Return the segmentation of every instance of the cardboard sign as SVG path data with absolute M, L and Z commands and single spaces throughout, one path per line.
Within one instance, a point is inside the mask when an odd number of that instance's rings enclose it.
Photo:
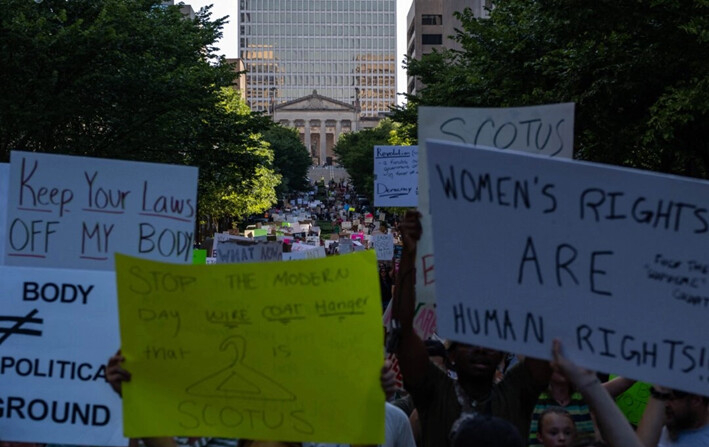
M 106 382 L 104 365 L 119 347 L 115 274 L 110 272 L 62 269 L 27 268 L 4 266 L 0 268 L 0 375 L 2 382 L 0 389 L 0 432 L 4 441 L 115 446 L 126 446 L 129 441 L 122 436 L 121 399 Z
M 579 365 L 695 393 L 709 395 L 709 333 L 706 322 L 709 306 L 709 182 L 594 164 L 431 141 L 429 156 L 432 214 L 435 231 L 438 327 L 443 337 L 548 359 L 552 338 L 561 338 L 569 357 Z M 472 221 L 474 229 L 461 234 L 453 222 Z
M 230 264 L 239 263 L 265 262 L 282 260 L 283 247 L 281 242 L 273 241 L 250 243 L 246 243 L 238 241 L 226 241 L 218 243 L 216 253 L 216 262 L 219 264 L 232 263 Z
M 6 241 L 6 261 L 7 265 L 106 270 L 113 270 L 114 251 L 151 259 L 180 263 L 191 263 L 196 211 L 197 168 L 192 167 L 37 153 L 11 152 Z
M 394 243 L 392 234 L 372 234 L 371 237 L 371 243 L 377 255 L 377 259 L 381 261 L 392 261 L 394 256 Z
M 497 148 L 501 150 L 511 149 L 543 155 L 554 158 L 573 158 L 574 103 L 564 103 L 527 107 L 505 108 L 466 108 L 418 107 L 418 136 L 420 161 L 418 183 L 421 193 L 418 200 L 418 209 L 425 218 L 430 212 L 428 198 L 429 182 L 429 174 L 427 170 L 427 139 L 434 139 L 473 144 Z M 423 233 L 417 249 L 416 269 L 417 273 L 417 283 L 416 294 L 418 302 L 435 302 L 436 296 L 434 273 L 435 269 L 433 240 L 431 236 L 436 229 L 430 226 L 430 220 L 422 219 Z M 427 272 L 427 279 L 422 276 Z
M 384 440 L 384 398 L 379 378 L 384 355 L 379 289 L 374 252 L 354 255 L 287 263 L 259 263 L 232 265 L 190 266 L 152 262 L 118 255 L 116 259 L 122 348 L 127 364 L 131 365 L 132 381 L 123 387 L 125 433 L 132 438 L 164 435 L 228 437 L 364 444 L 378 444 Z M 333 424 L 333 420 L 353 422 L 348 424 Z
M 418 200 L 418 146 L 374 146 L 374 205 L 384 207 L 416 207 Z

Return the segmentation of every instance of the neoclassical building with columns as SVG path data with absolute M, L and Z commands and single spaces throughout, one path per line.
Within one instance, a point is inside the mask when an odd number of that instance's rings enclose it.
M 336 159 L 333 148 L 342 134 L 376 126 L 378 119 L 361 119 L 357 99 L 352 105 L 319 94 L 314 89 L 312 94 L 293 100 L 273 106 L 273 121 L 287 127 L 296 128 L 300 134 L 301 140 L 309 151 L 314 165 L 331 165 Z

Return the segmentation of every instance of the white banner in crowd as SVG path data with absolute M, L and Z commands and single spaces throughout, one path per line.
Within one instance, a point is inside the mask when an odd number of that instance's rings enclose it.
M 473 144 L 501 149 L 513 149 L 552 157 L 573 158 L 574 103 L 564 103 L 526 107 L 500 108 L 467 108 L 419 107 L 418 112 L 419 170 L 419 191 L 418 210 L 425 216 L 430 213 L 428 197 L 429 177 L 426 160 L 428 139 L 434 139 Z M 424 231 L 417 252 L 416 268 L 417 298 L 419 302 L 435 302 L 436 296 L 434 276 L 435 270 L 433 241 L 430 235 L 437 229 L 431 228 L 429 220 L 423 219 L 422 223 Z
M 552 338 L 560 338 L 569 357 L 582 366 L 705 395 L 709 390 L 709 252 L 709 182 L 595 164 L 429 141 L 430 203 L 435 232 L 438 329 L 443 337 L 542 358 L 550 358 Z M 458 222 L 470 222 L 469 231 L 459 232 Z
M 418 202 L 418 146 L 374 146 L 374 205 L 384 207 L 416 207 Z
M 9 183 L 9 163 L 0 163 L 0 235 L 6 235 L 7 210 L 7 203 Z M 0 265 L 5 264 L 5 253 L 6 237 L 2 237 L 0 240 Z
M 0 271 L 0 380 L 2 384 L 0 395 L 0 432 L 3 441 L 110 446 L 126 446 L 129 440 L 122 438 L 122 415 L 120 398 L 105 381 L 105 364 L 120 346 L 118 324 L 115 274 L 111 272 L 1 266 Z M 143 318 L 175 323 L 174 316 L 145 312 Z
M 231 263 L 241 263 L 281 261 L 283 253 L 283 243 L 278 241 L 256 242 L 241 242 L 234 240 L 228 240 L 219 242 L 216 249 L 216 263 L 220 264 Z
M 193 167 L 14 151 L 11 155 L 5 258 L 8 265 L 109 270 L 113 268 L 113 253 L 117 252 L 165 262 L 191 263 L 195 221 L 198 169 Z
M 377 256 L 377 260 L 382 261 L 392 261 L 394 256 L 394 244 L 393 235 L 390 233 L 386 234 L 375 234 L 371 235 L 370 240 L 372 245 L 376 252 Z
M 326 256 L 325 247 L 321 246 L 315 247 L 307 245 L 310 249 L 296 248 L 296 244 L 301 246 L 307 244 L 293 243 L 292 246 L 294 251 L 283 253 L 283 261 L 299 260 L 310 259 L 325 258 Z

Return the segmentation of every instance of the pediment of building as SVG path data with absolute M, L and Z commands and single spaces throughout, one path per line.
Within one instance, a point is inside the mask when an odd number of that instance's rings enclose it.
M 319 95 L 315 89 L 312 94 L 307 96 L 295 99 L 275 106 L 276 111 L 282 112 L 291 111 L 320 111 L 324 110 L 328 111 L 355 112 L 356 110 L 354 106 L 331 98 Z

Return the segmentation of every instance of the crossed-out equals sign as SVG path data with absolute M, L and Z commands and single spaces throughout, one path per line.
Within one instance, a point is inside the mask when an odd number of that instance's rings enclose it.
M 42 330 L 28 329 L 24 329 L 21 327 L 25 324 L 30 324 L 34 323 L 39 324 L 43 324 L 43 319 L 33 317 L 38 313 L 38 309 L 34 309 L 25 316 L 0 316 L 0 323 L 7 321 L 16 323 L 11 327 L 0 327 L 0 346 L 11 334 L 16 334 L 34 336 L 42 336 Z

